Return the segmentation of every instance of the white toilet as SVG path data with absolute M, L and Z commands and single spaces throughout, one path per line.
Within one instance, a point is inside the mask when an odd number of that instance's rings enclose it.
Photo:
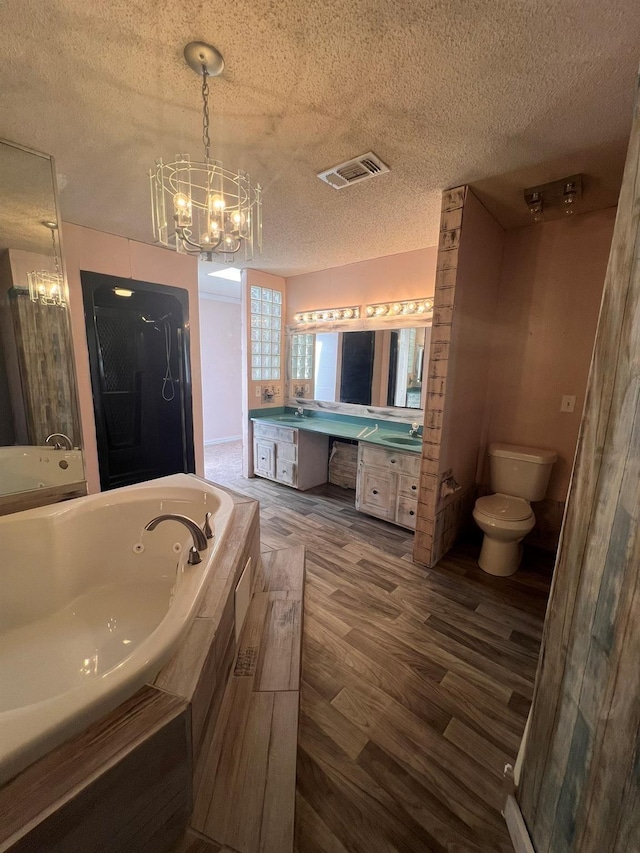
M 474 505 L 473 516 L 477 524 L 485 534 L 478 562 L 481 568 L 490 575 L 509 576 L 517 570 L 522 552 L 521 541 L 534 527 L 536 519 L 529 502 L 544 499 L 552 467 L 558 457 L 554 451 L 495 443 L 489 445 L 490 483 L 496 494 L 479 498 Z

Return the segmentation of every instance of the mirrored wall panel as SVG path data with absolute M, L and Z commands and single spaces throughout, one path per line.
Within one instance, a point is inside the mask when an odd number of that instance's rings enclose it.
M 68 489 L 70 485 L 84 480 L 73 356 L 56 200 L 54 167 L 51 157 L 0 140 L 0 497 L 33 490 Z
M 305 333 L 292 332 L 289 338 L 289 357 L 290 393 L 292 397 L 327 402 L 349 403 L 370 406 L 421 409 L 425 356 L 428 346 L 430 327 L 421 326 L 408 328 L 340 332 L 336 331 Z

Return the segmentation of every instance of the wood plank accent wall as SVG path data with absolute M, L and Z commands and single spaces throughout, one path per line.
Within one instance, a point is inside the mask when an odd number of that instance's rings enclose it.
M 603 853 L 640 851 L 640 489 L 640 171 L 640 111 L 637 103 L 617 216 L 583 418 L 547 618 L 518 800 L 537 853 Z
M 67 310 L 58 306 L 50 306 L 32 302 L 27 291 L 14 287 L 9 293 L 9 302 L 13 320 L 17 357 L 21 379 L 28 444 L 43 445 L 48 435 L 58 432 L 68 435 L 75 447 L 81 444 L 73 364 L 73 355 Z

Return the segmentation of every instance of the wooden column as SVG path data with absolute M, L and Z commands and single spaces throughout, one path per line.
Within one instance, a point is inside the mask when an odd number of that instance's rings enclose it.
M 422 464 L 414 556 L 415 561 L 431 566 L 437 563 L 452 546 L 463 526 L 470 523 L 479 459 L 484 459 L 488 412 L 487 402 L 492 343 L 501 270 L 504 238 L 504 231 L 468 187 L 458 187 L 443 194 L 432 330 L 428 363 Z
M 414 560 L 425 565 L 434 565 L 444 554 L 442 543 L 442 521 L 437 522 L 437 512 L 443 418 L 449 362 L 449 347 L 452 325 L 459 243 L 464 203 L 467 192 L 466 185 L 448 190 L 443 193 L 435 288 L 433 321 L 428 360 L 427 387 L 418 509 L 414 548 Z
M 640 518 L 640 117 L 637 105 L 621 192 L 583 418 L 545 629 L 518 800 L 537 853 L 640 851 L 640 532 L 638 525 Z

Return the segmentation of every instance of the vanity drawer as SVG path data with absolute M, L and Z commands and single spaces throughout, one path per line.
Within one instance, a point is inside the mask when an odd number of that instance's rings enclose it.
M 414 530 L 416 525 L 417 509 L 417 499 L 413 499 L 400 495 L 397 500 L 396 515 L 396 520 L 398 524 Z
M 419 478 L 411 476 L 408 474 L 401 474 L 398 475 L 398 494 L 417 499 L 419 486 Z
M 284 442 L 278 442 L 277 447 L 277 461 L 284 460 L 292 462 L 297 462 L 297 445 Z
M 254 437 L 262 439 L 269 439 L 274 441 L 278 439 L 278 427 L 274 425 L 259 423 L 255 421 L 253 422 Z
M 295 462 L 285 460 L 278 458 L 276 465 L 276 480 L 284 484 L 291 485 L 296 485 L 296 466 Z
M 420 469 L 420 455 L 416 453 L 388 450 L 374 446 L 361 442 L 361 459 L 363 463 L 380 467 L 390 468 L 388 469 L 408 474 L 414 477 L 419 477 Z

